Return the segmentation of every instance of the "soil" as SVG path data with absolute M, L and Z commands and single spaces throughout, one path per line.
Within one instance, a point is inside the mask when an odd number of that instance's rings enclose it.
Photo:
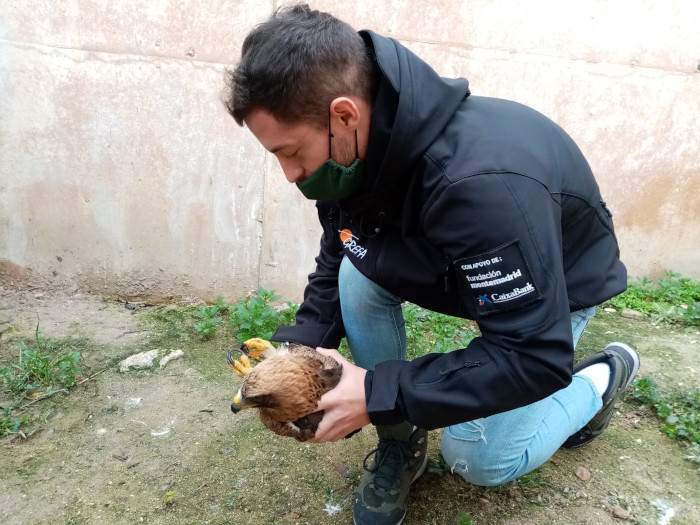
M 135 523 L 288 524 L 351 524 L 353 490 L 362 473 L 364 456 L 376 446 L 376 435 L 370 427 L 340 443 L 320 445 L 305 444 L 271 434 L 250 410 L 233 415 L 228 408 L 241 380 L 226 366 L 225 349 L 237 343 L 222 333 L 203 343 L 197 336 L 192 302 L 153 306 L 131 305 L 73 292 L 45 293 L 0 289 L 0 367 L 17 358 L 16 341 L 34 337 L 38 321 L 41 337 L 81 352 L 82 379 L 67 395 L 50 397 L 33 405 L 26 439 L 16 434 L 0 439 L 0 522 L 7 524 L 131 524 Z M 609 429 L 593 443 L 577 450 L 559 450 L 547 464 L 518 480 L 493 488 L 474 487 L 449 471 L 439 455 L 440 430 L 429 433 L 429 470 L 412 487 L 406 524 L 467 524 L 469 516 L 474 524 L 700 524 L 700 479 L 696 464 L 684 459 L 688 447 L 659 433 L 659 420 L 627 395 Z M 641 377 L 652 377 L 665 389 L 685 391 L 698 385 L 700 333 L 621 318 L 618 312 L 601 311 L 591 323 L 577 350 L 577 360 L 614 340 L 624 340 L 637 348 L 642 358 Z M 184 350 L 185 356 L 164 367 L 120 373 L 117 366 L 124 357 L 155 348 Z

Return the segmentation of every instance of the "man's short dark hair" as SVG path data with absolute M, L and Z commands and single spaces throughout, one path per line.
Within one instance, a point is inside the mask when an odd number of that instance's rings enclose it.
M 228 88 L 224 102 L 229 112 L 240 126 L 252 111 L 259 109 L 266 110 L 280 122 L 293 123 L 305 122 L 325 129 L 328 123 L 329 105 L 335 97 L 354 95 L 371 102 L 372 92 L 372 60 L 362 38 L 350 25 L 326 13 L 311 9 L 306 3 L 276 10 L 270 19 L 254 28 L 244 40 L 240 62 L 233 70 L 227 71 Z

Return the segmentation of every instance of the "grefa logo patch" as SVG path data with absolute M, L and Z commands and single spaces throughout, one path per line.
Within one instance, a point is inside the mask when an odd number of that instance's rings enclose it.
M 357 241 L 357 237 L 352 234 L 351 230 L 347 229 L 339 230 L 340 239 L 343 244 L 345 249 L 360 259 L 364 258 L 367 253 L 367 249 L 359 245 Z

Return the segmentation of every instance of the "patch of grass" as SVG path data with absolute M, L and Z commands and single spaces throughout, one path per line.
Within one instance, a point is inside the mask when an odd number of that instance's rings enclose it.
M 19 360 L 6 368 L 0 369 L 0 376 L 3 382 L 3 386 L 16 397 L 21 398 L 26 396 L 30 391 L 38 389 L 46 390 L 46 395 L 50 392 L 64 391 L 75 385 L 76 377 L 82 373 L 82 369 L 77 364 L 80 359 L 80 352 L 74 352 L 64 355 L 56 351 L 52 343 L 41 338 L 37 324 L 34 343 L 30 345 L 25 341 L 18 342 Z
M 0 369 L 0 376 L 4 393 L 10 395 L 14 400 L 6 404 L 0 417 L 0 435 L 23 434 L 19 428 L 31 422 L 31 416 L 23 412 L 30 404 L 52 396 L 59 392 L 64 393 L 76 384 L 76 378 L 84 372 L 78 364 L 81 358 L 81 352 L 75 351 L 65 354 L 51 342 L 42 338 L 37 324 L 34 339 L 31 344 L 26 341 L 18 341 L 15 346 L 19 351 L 18 361 L 10 363 L 7 367 Z M 24 402 L 28 398 L 34 398 L 30 403 Z
M 649 317 L 656 322 L 680 323 L 693 326 L 700 326 L 700 281 L 682 277 L 677 273 L 667 269 L 665 277 L 654 282 L 644 277 L 628 284 L 627 290 L 621 294 L 609 300 L 605 305 L 621 309 L 630 309 L 638 311 Z
M 160 345 L 161 347 L 174 346 L 192 342 L 192 325 L 194 320 L 198 319 L 196 307 L 184 305 L 163 305 L 152 308 L 142 310 L 137 313 L 141 328 L 151 332 L 148 346 Z
M 683 394 L 669 394 L 660 392 L 654 380 L 650 378 L 645 378 L 634 382 L 633 398 L 638 402 L 651 407 L 655 410 L 657 415 L 664 423 L 660 431 L 673 439 L 682 439 L 696 445 L 700 445 L 700 389 L 696 388 Z

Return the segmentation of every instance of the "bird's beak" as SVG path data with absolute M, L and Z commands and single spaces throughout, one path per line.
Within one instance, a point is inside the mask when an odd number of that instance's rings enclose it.
M 245 398 L 241 395 L 240 390 L 234 398 L 234 400 L 231 405 L 231 409 L 233 413 L 238 413 L 240 410 L 248 408 L 253 408 L 258 405 L 252 403 L 248 403 Z
M 241 409 L 240 396 L 241 398 L 240 393 L 237 393 L 232 404 L 231 405 L 231 409 L 233 413 L 238 413 Z

